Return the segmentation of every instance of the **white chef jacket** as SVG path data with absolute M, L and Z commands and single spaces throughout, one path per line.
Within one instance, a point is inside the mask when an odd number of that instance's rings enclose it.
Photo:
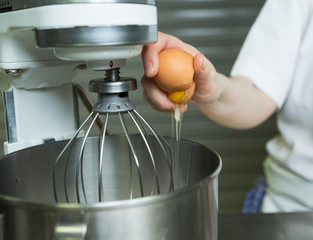
M 262 212 L 298 211 L 313 210 L 313 0 L 267 0 L 256 21 L 252 27 L 247 37 L 231 72 L 231 76 L 244 76 L 250 78 L 253 83 L 275 101 L 278 107 L 277 118 L 277 124 L 280 135 L 275 137 L 268 142 L 266 147 L 268 155 L 264 163 L 264 170 L 268 186 L 262 207 Z

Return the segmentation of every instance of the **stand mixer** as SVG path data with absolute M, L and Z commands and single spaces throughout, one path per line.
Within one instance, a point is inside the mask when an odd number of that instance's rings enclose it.
M 136 89 L 135 79 L 119 77 L 120 70 L 125 64 L 127 59 L 140 55 L 143 45 L 157 41 L 157 8 L 154 0 L 0 0 L 0 85 L 4 95 L 8 142 L 4 143 L 5 156 L 0 161 L 0 240 L 41 239 L 63 240 L 68 239 L 117 240 L 126 238 L 132 240 L 187 240 L 191 239 L 217 240 L 217 177 L 221 168 L 221 159 L 215 151 L 196 143 L 182 140 L 180 166 L 178 179 L 185 186 L 176 190 L 173 186 L 170 157 L 171 141 L 160 136 L 135 110 L 128 98 L 128 91 Z M 106 136 L 107 117 L 103 123 L 102 137 L 89 137 L 89 126 L 85 133 L 80 133 L 78 98 L 78 88 L 71 83 L 79 68 L 86 68 L 104 72 L 104 78 L 90 81 L 90 90 L 99 94 L 99 99 L 89 116 L 93 118 L 91 127 L 101 114 L 109 115 L 113 113 L 119 117 L 125 136 Z M 91 179 L 86 179 L 80 170 L 83 166 L 80 161 L 70 164 L 72 157 L 65 157 L 66 161 L 60 160 L 68 148 L 80 159 L 84 156 L 89 159 L 104 159 L 106 164 L 106 176 L 95 162 L 87 160 L 87 172 L 91 172 Z M 124 122 L 124 113 L 128 113 L 135 123 L 138 135 L 128 134 L 128 127 Z M 129 158 L 134 160 L 137 183 L 129 175 Z M 146 126 L 154 138 L 150 139 L 149 135 L 142 125 Z M 92 192 L 91 202 L 86 189 Z M 138 159 L 143 159 L 141 166 L 137 165 Z M 67 172 L 59 172 L 58 165 Z M 102 187 L 102 182 L 111 183 Z M 129 189 L 129 177 L 131 184 L 130 194 Z M 75 176 L 68 180 L 66 176 Z M 86 137 L 75 139 L 81 135 Z
M 78 127 L 78 110 L 76 93 L 72 86 L 71 81 L 75 76 L 79 65 L 84 64 L 90 69 L 101 70 L 123 67 L 126 59 L 137 56 L 141 53 L 142 45 L 157 40 L 157 11 L 154 1 L 148 0 L 135 0 L 131 1 L 119 0 L 105 0 L 101 1 L 91 0 L 72 1 L 68 0 L 63 1 L 57 0 L 48 1 L 28 0 L 16 0 L 4 1 L 0 0 L 0 51 L 1 87 L 5 92 L 5 104 L 7 123 L 8 141 L 4 147 L 6 154 L 20 149 L 53 140 L 59 140 L 71 137 Z

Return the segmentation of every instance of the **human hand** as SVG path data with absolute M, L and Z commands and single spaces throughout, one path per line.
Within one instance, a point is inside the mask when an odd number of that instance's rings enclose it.
M 171 101 L 168 97 L 168 93 L 159 88 L 152 79 L 157 75 L 159 67 L 158 59 L 158 55 L 162 50 L 173 48 L 182 50 L 191 54 L 194 58 L 194 80 L 196 84 L 195 91 L 190 103 L 201 104 L 208 103 L 217 99 L 220 94 L 215 90 L 217 89 L 216 82 L 216 73 L 214 68 L 210 61 L 205 58 L 197 49 L 192 46 L 181 41 L 173 36 L 159 32 L 158 37 L 158 42 L 156 43 L 145 46 L 142 53 L 142 58 L 144 66 L 145 74 L 142 79 L 142 84 L 144 91 L 144 99 L 155 109 L 164 112 L 173 112 L 175 108 L 176 104 Z M 187 111 L 187 105 L 182 103 L 179 107 L 182 112 Z

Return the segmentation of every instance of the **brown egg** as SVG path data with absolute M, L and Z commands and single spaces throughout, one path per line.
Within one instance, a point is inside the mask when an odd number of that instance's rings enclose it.
M 194 85 L 193 76 L 194 72 L 193 63 L 193 56 L 186 52 L 181 50 L 175 49 L 168 49 L 159 53 L 159 71 L 157 75 L 154 79 L 155 82 L 160 88 L 169 93 L 169 97 L 173 102 L 178 103 L 186 103 L 193 94 L 194 90 Z

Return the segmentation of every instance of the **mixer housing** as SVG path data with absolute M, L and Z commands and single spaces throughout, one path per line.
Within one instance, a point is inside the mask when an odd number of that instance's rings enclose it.
M 157 40 L 157 12 L 154 0 L 62 0 L 47 1 L 43 0 L 0 0 L 0 87 L 4 93 L 8 141 L 4 144 L 6 154 L 27 147 L 51 141 L 69 138 L 79 126 L 79 119 L 76 89 L 71 85 L 78 68 L 83 65 L 94 70 L 102 70 L 121 67 L 125 64 L 125 60 L 139 55 L 144 44 L 153 42 Z

